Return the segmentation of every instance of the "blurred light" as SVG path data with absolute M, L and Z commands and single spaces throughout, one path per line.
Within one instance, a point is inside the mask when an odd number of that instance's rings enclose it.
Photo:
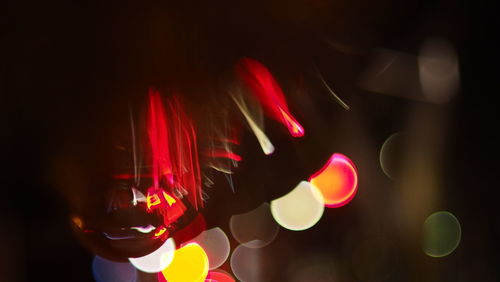
M 161 97 L 158 91 L 151 89 L 149 91 L 149 98 L 148 129 L 147 130 L 152 149 L 152 156 L 153 164 L 152 169 L 154 188 L 159 190 L 161 178 L 165 177 L 169 183 L 173 184 L 173 169 L 172 165 L 171 152 L 173 146 L 169 140 L 169 131 L 171 131 L 167 122 L 166 114 Z M 151 199 L 150 195 L 147 196 L 148 208 L 156 203 L 160 203 L 157 195 L 153 193 L 153 202 Z
M 134 188 L 132 188 L 133 198 L 133 205 L 137 205 L 138 202 L 146 202 L 147 204 L 147 200 L 144 194 L 138 190 Z
M 259 248 L 267 245 L 272 242 L 277 235 L 279 230 L 279 227 L 274 220 L 268 203 L 263 203 L 263 204 L 251 211 L 242 214 L 234 215 L 230 218 L 229 225 L 232 234 L 236 241 L 250 248 Z
M 284 196 L 271 202 L 271 213 L 278 224 L 287 229 L 297 231 L 308 229 L 317 223 L 323 214 L 324 208 L 324 200 L 320 192 L 317 188 L 306 181 L 302 181 L 290 192 Z
M 325 166 L 313 175 L 310 178 L 310 183 L 316 187 L 322 193 L 325 205 L 328 207 L 333 208 L 342 206 L 350 202 L 354 197 L 356 193 L 358 179 L 356 169 L 351 160 L 344 155 L 335 153 L 331 157 Z
M 149 224 L 149 225 L 145 227 L 141 226 L 135 227 L 130 227 L 130 229 L 133 229 L 138 231 L 142 233 L 149 233 L 154 230 L 155 230 L 156 227 L 153 226 Z
M 248 248 L 240 244 L 233 252 L 231 256 L 230 263 L 232 271 L 236 278 L 241 281 L 248 282 L 258 282 L 262 281 L 260 273 L 261 272 L 260 263 L 259 257 L 261 249 Z
M 300 137 L 304 135 L 304 129 L 290 113 L 285 97 L 281 88 L 270 72 L 262 63 L 250 58 L 243 58 L 238 61 L 236 67 L 237 73 L 240 77 L 249 87 L 260 102 L 268 111 L 271 116 L 286 126 L 292 136 L 296 137 Z
M 207 275 L 209 268 L 209 263 L 207 255 L 202 247 L 196 243 L 190 243 L 175 251 L 175 257 L 171 264 L 160 273 L 159 276 L 163 275 L 164 278 L 169 282 L 203 282 Z
M 164 242 L 162 246 L 153 252 L 145 256 L 136 258 L 129 258 L 129 261 L 138 269 L 144 272 L 153 273 L 159 272 L 167 267 L 172 261 L 174 257 L 175 243 L 173 239 L 169 238 Z
M 119 281 L 128 282 L 132 282 L 136 281 L 137 271 L 132 264 L 128 263 L 110 261 L 98 256 L 95 256 L 92 263 L 92 270 L 94 278 L 97 282 L 110 282 Z
M 236 96 L 232 95 L 234 101 L 242 113 L 250 127 L 252 131 L 256 137 L 265 155 L 269 155 L 273 153 L 275 149 L 273 145 L 263 130 L 263 121 L 259 124 L 256 120 L 256 118 L 253 118 L 250 112 L 246 103 L 241 95 Z
M 348 110 L 351 108 L 334 92 L 324 79 L 320 72 L 319 74 L 318 72 L 319 78 L 322 82 L 325 87 L 332 95 L 337 102 L 338 103 L 346 110 Z
M 209 157 L 214 158 L 224 158 L 232 160 L 238 162 L 242 160 L 242 158 L 241 156 L 230 151 L 222 150 L 217 150 L 213 149 L 208 155 Z
M 215 271 L 210 271 L 207 276 L 205 282 L 235 282 L 235 279 L 229 274 L 221 270 L 213 270 Z
M 411 54 L 385 49 L 379 49 L 374 51 L 365 71 L 360 77 L 359 86 L 364 89 L 381 94 L 392 95 L 403 98 L 432 103 L 445 103 L 449 101 L 457 91 L 460 83 L 458 57 L 456 51 L 450 43 L 442 39 L 431 39 L 425 41 L 421 47 L 418 56 Z
M 423 93 L 429 101 L 437 103 L 444 103 L 448 102 L 458 89 L 459 85 L 459 72 L 458 57 L 456 52 L 452 45 L 447 41 L 443 39 L 434 39 L 425 40 L 420 49 L 420 53 L 418 58 L 419 74 Z
M 418 71 L 418 59 L 416 55 L 385 49 L 376 49 L 370 57 L 369 62 L 365 71 L 360 77 L 359 86 L 363 89 L 380 94 L 391 95 L 412 100 L 425 101 L 426 99 L 421 90 L 420 81 Z
M 203 206 L 203 202 L 201 198 L 201 180 L 196 139 L 196 133 L 191 120 L 185 113 L 179 99 L 175 96 L 167 100 L 168 104 L 168 112 L 164 106 L 161 95 L 158 90 L 150 89 L 149 94 L 149 106 L 147 128 L 150 144 L 151 142 L 152 164 L 151 170 L 152 174 L 153 186 L 148 190 L 147 201 L 148 208 L 160 205 L 164 207 L 169 206 L 176 202 L 172 196 L 166 193 L 167 192 L 172 192 L 173 187 L 182 187 L 188 192 L 187 196 L 193 206 L 197 209 Z M 173 205 L 176 211 L 175 215 L 165 220 L 165 224 L 167 227 L 183 208 L 183 206 Z M 165 183 L 168 184 L 169 189 L 165 192 L 163 189 Z M 173 214 L 172 210 L 168 213 L 164 212 L 163 215 Z
M 82 219 L 78 216 L 72 216 L 71 219 L 74 225 L 76 225 L 79 229 L 83 229 L 83 223 Z
M 379 159 L 382 170 L 390 179 L 395 180 L 400 179 L 402 171 L 402 166 L 404 139 L 405 135 L 402 133 L 395 133 L 390 136 L 387 139 L 383 144 L 380 150 Z
M 208 257 L 209 265 L 209 269 L 214 269 L 219 267 L 226 261 L 229 256 L 230 252 L 230 244 L 229 240 L 227 236 L 221 228 L 217 227 L 205 231 L 200 234 L 191 240 L 190 242 L 194 242 L 200 245 L 204 250 Z
M 461 227 L 457 218 L 449 212 L 445 211 L 442 211 L 431 214 L 425 221 L 423 225 L 423 251 L 428 255 L 432 257 L 443 257 L 453 252 L 459 245 L 461 238 Z

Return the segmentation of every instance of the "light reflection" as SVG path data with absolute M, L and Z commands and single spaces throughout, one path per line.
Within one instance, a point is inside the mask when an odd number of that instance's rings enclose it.
M 379 157 L 380 165 L 383 171 L 390 179 L 395 180 L 399 179 L 401 177 L 402 169 L 403 150 L 405 134 L 397 132 L 388 137 L 381 147 Z
M 172 261 L 174 257 L 175 243 L 173 239 L 169 238 L 164 242 L 162 246 L 153 252 L 145 256 L 136 258 L 129 258 L 129 261 L 138 269 L 144 272 L 152 273 L 156 273 L 166 268 Z
M 452 213 L 445 211 L 442 211 L 431 214 L 425 221 L 423 225 L 422 242 L 423 251 L 428 255 L 432 257 L 443 257 L 448 255 L 454 251 L 459 245 L 461 238 L 461 227 L 459 221 Z
M 317 188 L 306 181 L 302 181 L 290 192 L 286 195 L 271 202 L 271 213 L 278 224 L 287 229 L 297 231 L 308 229 L 316 224 L 320 219 L 323 214 L 324 208 L 324 200 L 321 193 Z
M 236 65 L 237 74 L 247 85 L 260 102 L 267 110 L 270 115 L 278 121 L 287 127 L 290 133 L 293 137 L 300 137 L 304 135 L 304 129 L 301 125 L 292 115 L 289 110 L 287 102 L 280 86 L 271 73 L 262 63 L 250 58 L 241 58 Z
M 230 244 L 229 240 L 227 236 L 221 228 L 217 227 L 205 231 L 200 234 L 191 240 L 190 242 L 194 242 L 198 244 L 203 248 L 206 253 L 208 257 L 209 263 L 209 269 L 214 269 L 219 267 L 226 261 L 229 256 L 230 252 Z
M 142 233 L 149 233 L 154 230 L 155 230 L 156 227 L 153 226 L 149 224 L 149 225 L 144 227 L 142 226 L 130 227 L 130 229 L 133 229 L 138 231 Z
M 310 183 L 316 187 L 322 193 L 326 207 L 333 208 L 343 206 L 350 202 L 354 197 L 356 193 L 358 179 L 356 169 L 351 160 L 342 154 L 334 153 L 323 168 L 310 177 Z
M 272 242 L 277 235 L 279 230 L 279 227 L 274 220 L 268 203 L 263 203 L 263 204 L 251 211 L 242 214 L 234 215 L 230 218 L 229 225 L 232 235 L 239 243 L 251 248 L 258 248 L 263 247 Z
M 250 282 L 257 282 L 262 281 L 261 277 L 260 254 L 261 249 L 248 248 L 242 245 L 237 246 L 231 256 L 230 263 L 232 271 L 236 278 L 241 281 Z
M 427 97 L 428 101 L 436 103 L 445 103 L 449 101 L 459 88 L 459 73 L 458 56 L 453 46 L 447 41 L 443 39 L 434 38 L 426 40 L 420 49 L 420 53 L 418 59 L 419 73 L 420 81 L 422 88 L 423 94 Z

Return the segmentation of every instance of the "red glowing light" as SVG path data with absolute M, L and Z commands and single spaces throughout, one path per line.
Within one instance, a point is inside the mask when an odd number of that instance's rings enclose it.
M 116 174 L 112 175 L 112 178 L 118 180 L 124 180 L 135 179 L 136 177 L 136 175 L 134 174 L 129 174 L 123 173 L 125 174 Z M 150 174 L 138 174 L 137 176 L 140 178 L 150 178 L 154 175 Z
M 164 107 L 159 92 L 151 89 L 149 93 L 150 102 L 149 104 L 148 127 L 148 133 L 152 150 L 152 167 L 153 189 L 149 195 L 160 195 L 161 190 L 165 189 L 170 192 L 177 188 L 185 189 L 188 193 L 188 198 L 196 209 L 204 204 L 201 200 L 201 177 L 198 156 L 196 134 L 192 122 L 184 112 L 183 108 L 179 100 L 175 96 L 167 100 L 168 104 L 168 112 Z M 172 201 L 165 197 L 168 203 Z
M 205 282 L 235 282 L 235 280 L 232 276 L 227 273 L 220 270 L 216 271 L 215 270 L 213 271 L 209 271 L 209 272 L 205 280 Z
M 209 153 L 209 156 L 213 158 L 225 158 L 230 159 L 234 161 L 241 161 L 242 159 L 243 158 L 239 155 L 232 152 L 230 152 L 223 150 L 213 150 L 213 151 Z
M 310 183 L 317 187 L 323 195 L 326 207 L 333 208 L 342 206 L 350 202 L 356 195 L 358 178 L 356 168 L 350 159 L 343 155 L 337 153 L 332 155 L 324 167 L 323 167 L 309 178 Z
M 169 129 L 167 126 L 167 121 L 165 111 L 163 107 L 159 92 L 151 89 L 149 95 L 150 93 L 149 117 L 148 130 L 149 138 L 151 143 L 152 151 L 153 169 L 152 169 L 154 188 L 159 188 L 160 176 L 166 176 L 170 184 L 173 184 L 173 173 L 172 164 L 170 156 L 170 146 L 168 137 Z
M 296 137 L 300 137 L 304 135 L 304 129 L 290 113 L 288 107 L 285 97 L 281 88 L 268 69 L 262 63 L 250 58 L 244 58 L 239 60 L 236 66 L 237 73 L 240 77 L 250 88 L 257 98 L 265 107 L 271 116 L 286 126 L 292 136 Z

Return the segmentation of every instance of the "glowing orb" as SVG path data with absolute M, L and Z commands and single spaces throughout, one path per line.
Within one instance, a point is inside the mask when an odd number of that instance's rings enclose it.
M 356 168 L 350 159 L 343 155 L 334 153 L 323 168 L 310 177 L 309 181 L 313 185 L 318 188 L 322 195 L 326 206 L 330 208 L 340 207 L 350 202 L 354 197 L 356 193 L 358 180 Z
M 138 269 L 144 272 L 152 273 L 156 273 L 161 271 L 167 267 L 172 261 L 174 257 L 175 243 L 173 239 L 169 238 L 164 242 L 162 246 L 153 252 L 145 256 L 136 258 L 129 258 L 129 261 Z
M 306 181 L 302 181 L 288 194 L 271 202 L 271 213 L 278 224 L 287 229 L 297 231 L 308 229 L 317 223 L 323 214 L 324 208 L 324 201 L 321 192 L 319 192 L 317 188 Z
M 132 282 L 136 281 L 137 271 L 132 264 L 129 263 L 115 262 L 107 260 L 96 255 L 93 260 L 92 267 L 93 276 L 97 282 L 110 282 L 115 281 Z
M 210 271 L 207 276 L 205 282 L 235 282 L 235 279 L 229 274 L 221 270 L 216 270 L 218 271 Z
M 230 252 L 230 244 L 229 240 L 227 236 L 221 228 L 217 227 L 205 231 L 200 234 L 191 240 L 191 242 L 194 242 L 200 245 L 206 253 L 208 257 L 209 263 L 209 269 L 214 269 L 219 267 L 226 261 L 229 256 Z
M 230 218 L 229 225 L 232 235 L 239 243 L 251 248 L 258 248 L 263 247 L 271 243 L 278 233 L 279 227 L 274 220 L 268 203 L 263 203 L 262 205 L 246 213 L 234 215 Z
M 209 267 L 209 263 L 207 255 L 201 246 L 196 243 L 190 243 L 175 251 L 175 257 L 171 264 L 160 273 L 168 282 L 203 282 L 208 273 Z
M 459 245 L 461 238 L 461 227 L 457 218 L 451 213 L 445 211 L 442 211 L 431 214 L 425 221 L 423 225 L 423 251 L 428 255 L 432 257 L 443 257 L 453 252 Z
M 262 249 L 248 248 L 243 245 L 239 245 L 233 252 L 231 256 L 230 263 L 232 272 L 238 280 L 248 282 L 254 282 L 262 281 L 260 273 L 261 272 L 260 259 L 260 253 Z

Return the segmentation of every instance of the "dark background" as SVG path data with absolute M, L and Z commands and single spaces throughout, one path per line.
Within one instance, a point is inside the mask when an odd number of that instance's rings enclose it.
M 205 214 L 210 226 L 221 226 L 228 235 L 227 221 L 231 214 L 241 213 L 284 194 L 320 167 L 332 152 L 343 152 L 357 164 L 360 180 L 358 194 L 352 203 L 340 209 L 328 209 L 320 222 L 308 231 L 296 232 L 281 229 L 276 241 L 266 248 L 263 260 L 266 281 L 288 281 L 290 271 L 301 257 L 330 254 L 335 268 L 335 281 L 498 281 L 500 260 L 498 254 L 499 222 L 496 196 L 498 159 L 496 84 L 498 77 L 497 49 L 498 20 L 491 1 L 379 1 L 275 0 L 271 1 L 171 1 L 140 3 L 109 2 L 95 3 L 17 1 L 2 7 L 1 63 L 2 77 L 0 111 L 2 158 L 2 182 L 0 206 L 0 281 L 92 281 L 91 264 L 92 254 L 78 242 L 69 225 L 67 200 L 46 179 L 46 168 L 52 154 L 64 141 L 60 136 L 81 126 L 83 136 L 107 135 L 99 119 L 114 118 L 114 103 L 146 92 L 149 86 L 180 88 L 192 104 L 220 95 L 224 78 L 231 72 L 236 59 L 245 56 L 255 57 L 268 66 L 282 83 L 291 109 L 306 128 L 306 137 L 293 141 L 279 125 L 269 121 L 266 129 L 277 148 L 277 153 L 265 158 L 249 131 L 245 131 L 240 153 L 245 157 L 235 176 L 236 193 L 232 193 L 221 177 L 211 191 Z M 434 260 L 422 253 L 418 243 L 408 243 L 390 216 L 402 212 L 396 208 L 398 186 L 384 176 L 378 165 L 378 150 L 388 135 L 407 128 L 416 111 L 446 119 L 442 134 L 441 197 L 431 210 L 450 210 L 461 221 L 462 241 L 453 254 Z M 438 105 L 370 92 L 358 87 L 359 78 L 368 65 L 373 50 L 378 47 L 417 55 L 420 44 L 430 37 L 444 37 L 456 48 L 460 65 L 461 89 L 448 104 Z M 392 244 L 388 260 L 378 253 L 379 244 L 359 261 L 353 260 L 353 252 L 362 242 L 379 239 Z M 318 68 L 352 110 L 345 111 L 331 99 L 315 75 Z M 359 263 L 370 270 L 358 272 Z M 228 262 L 221 268 L 230 270 Z

